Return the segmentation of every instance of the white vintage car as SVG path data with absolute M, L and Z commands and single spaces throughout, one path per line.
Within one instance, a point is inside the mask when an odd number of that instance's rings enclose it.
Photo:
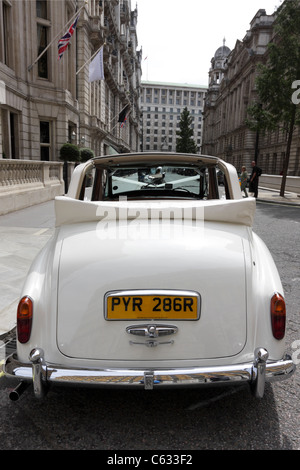
M 55 198 L 56 230 L 53 237 L 36 258 L 27 276 L 17 311 L 17 352 L 6 359 L 3 372 L 21 381 L 10 397 L 16 400 L 26 385 L 33 383 L 34 395 L 42 398 L 50 385 L 62 385 L 108 387 L 141 387 L 147 390 L 165 387 L 185 387 L 249 383 L 254 396 L 263 397 L 265 381 L 290 378 L 295 368 L 290 356 L 285 353 L 286 308 L 280 278 L 270 253 L 262 241 L 251 229 L 257 201 L 253 198 L 243 198 L 235 168 L 214 156 L 153 153 L 141 153 L 98 157 L 76 167 L 66 196 Z M 217 185 L 221 171 L 223 186 Z

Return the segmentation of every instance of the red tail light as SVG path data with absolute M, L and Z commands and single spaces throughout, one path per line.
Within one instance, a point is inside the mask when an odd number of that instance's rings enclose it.
M 286 310 L 285 301 L 283 297 L 279 294 L 275 293 L 271 300 L 271 319 L 273 336 L 279 340 L 283 338 L 285 334 L 286 316 Z
M 33 309 L 33 303 L 30 297 L 26 296 L 20 300 L 18 305 L 17 314 L 17 338 L 20 343 L 25 343 L 29 340 L 31 332 L 32 321 Z

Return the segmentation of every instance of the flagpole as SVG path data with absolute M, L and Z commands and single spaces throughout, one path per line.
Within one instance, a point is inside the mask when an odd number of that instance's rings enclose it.
M 85 1 L 85 3 L 75 14 L 64 26 L 52 40 L 48 45 L 42 52 L 28 68 L 28 72 L 29 70 L 30 72 L 33 67 L 43 55 L 51 46 L 53 43 L 62 33 L 69 24 L 70 23 L 79 15 L 81 11 L 85 6 L 88 2 L 89 1 Z
M 76 76 L 92 59 L 94 58 L 104 45 L 106 45 L 106 43 L 104 43 L 92 56 L 88 59 L 76 73 Z

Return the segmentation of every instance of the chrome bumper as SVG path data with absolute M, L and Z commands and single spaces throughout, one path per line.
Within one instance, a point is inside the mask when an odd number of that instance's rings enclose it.
M 39 349 L 32 350 L 29 358 L 32 364 L 20 363 L 14 354 L 8 357 L 3 367 L 4 374 L 17 378 L 23 382 L 33 382 L 34 393 L 37 398 L 43 398 L 50 384 L 62 385 L 106 387 L 138 387 L 148 390 L 165 387 L 190 387 L 197 386 L 239 384 L 246 381 L 250 384 L 253 394 L 257 397 L 262 397 L 264 393 L 265 382 L 280 380 L 289 378 L 295 372 L 295 366 L 288 354 L 282 360 L 274 362 L 267 362 L 268 354 L 265 349 L 260 348 L 255 351 L 253 363 L 213 367 L 204 367 L 140 370 L 142 369 L 76 369 L 50 365 L 45 362 L 43 351 Z

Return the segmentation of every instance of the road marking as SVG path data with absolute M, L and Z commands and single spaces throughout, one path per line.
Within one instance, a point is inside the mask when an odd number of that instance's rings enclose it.
M 1 360 L 0 363 L 0 378 L 4 376 L 5 376 L 5 375 L 2 369 L 2 365 L 4 364 L 5 360 Z
M 44 233 L 49 229 L 47 228 L 46 228 L 39 230 L 39 231 L 34 233 L 34 236 L 38 236 Z

